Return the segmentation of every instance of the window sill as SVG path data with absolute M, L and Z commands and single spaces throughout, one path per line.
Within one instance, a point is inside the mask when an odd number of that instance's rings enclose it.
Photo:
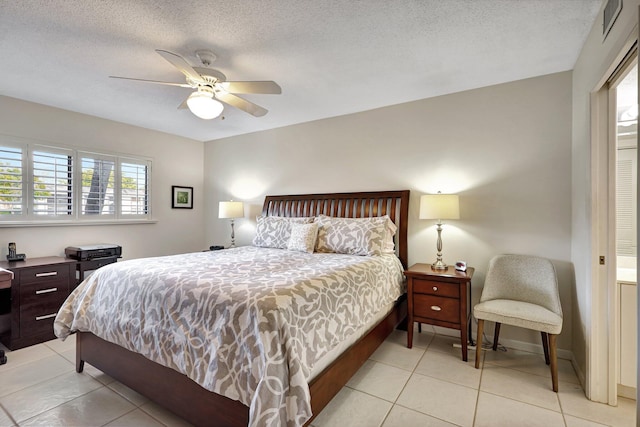
M 140 220 L 132 219 L 125 219 L 121 220 L 102 220 L 62 221 L 50 220 L 52 221 L 0 221 L 0 228 L 19 227 L 49 227 L 72 226 L 79 226 L 128 225 L 156 224 L 159 220 L 155 219 L 138 219 Z

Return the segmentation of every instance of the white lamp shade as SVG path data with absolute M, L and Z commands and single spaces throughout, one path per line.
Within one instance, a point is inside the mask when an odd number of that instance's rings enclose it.
M 239 218 L 244 217 L 244 206 L 243 202 L 233 201 L 220 201 L 219 204 L 219 218 L 223 219 L 230 218 Z
M 213 98 L 212 94 L 204 91 L 196 91 L 191 94 L 187 100 L 187 106 L 193 114 L 202 119 L 209 120 L 218 117 L 222 112 L 224 108 L 223 104 L 217 100 Z
M 443 194 L 431 194 L 429 195 L 422 195 L 420 201 L 420 206 L 419 219 L 460 219 L 459 206 L 459 199 L 457 195 Z

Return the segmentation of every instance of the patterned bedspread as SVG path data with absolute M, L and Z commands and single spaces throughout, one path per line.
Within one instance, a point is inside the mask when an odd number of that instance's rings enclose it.
M 301 425 L 311 417 L 308 379 L 315 362 L 404 292 L 402 266 L 394 255 L 370 257 L 317 253 L 311 254 L 269 248 L 242 247 L 228 250 L 132 260 L 112 264 L 97 270 L 71 294 L 58 313 L 54 325 L 55 335 L 64 339 L 74 331 L 87 331 L 182 373 L 207 389 L 250 406 L 250 426 Z

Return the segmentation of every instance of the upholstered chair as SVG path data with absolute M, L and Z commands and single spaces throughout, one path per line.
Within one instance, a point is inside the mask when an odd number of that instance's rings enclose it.
M 563 315 L 559 297 L 557 279 L 554 266 L 548 259 L 525 255 L 499 255 L 491 259 L 480 301 L 474 308 L 474 315 L 478 321 L 477 334 L 477 346 L 475 367 L 479 368 L 481 356 L 484 320 L 495 322 L 493 350 L 497 349 L 500 327 L 503 324 L 540 331 L 541 333 L 546 364 L 550 365 L 553 391 L 558 392 L 557 348 L 556 344 L 557 336 L 562 331 Z

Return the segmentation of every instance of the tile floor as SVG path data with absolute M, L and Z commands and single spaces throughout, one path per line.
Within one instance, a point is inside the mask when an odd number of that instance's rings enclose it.
M 386 427 L 439 426 L 542 426 L 546 427 L 635 426 L 635 401 L 621 398 L 617 407 L 590 402 L 585 397 L 569 361 L 559 360 L 559 394 L 552 392 L 550 378 L 542 356 L 513 350 L 486 353 L 482 370 L 473 368 L 474 351 L 470 351 L 468 363 L 460 361 L 460 349 L 452 347 L 457 338 L 436 334 L 425 325 L 421 334 L 415 334 L 414 348 L 406 349 L 406 333 L 396 330 L 382 345 L 313 422 L 314 427 L 382 426 Z M 83 374 L 76 374 L 74 368 L 75 352 L 73 340 L 54 341 L 7 353 L 9 361 L 0 367 L 0 426 L 181 426 L 188 424 L 87 364 Z

